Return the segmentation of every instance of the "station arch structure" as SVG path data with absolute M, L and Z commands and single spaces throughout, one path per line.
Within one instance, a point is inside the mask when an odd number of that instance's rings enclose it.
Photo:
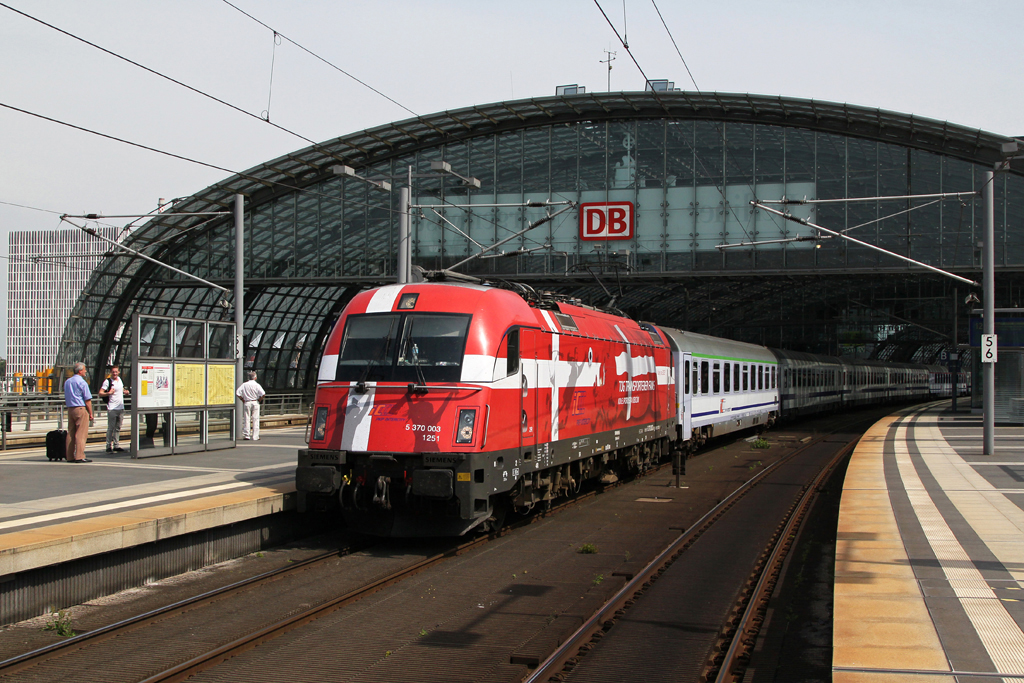
M 629 240 L 599 243 L 580 239 L 577 209 L 505 245 L 508 256 L 471 261 L 459 271 L 487 279 L 513 279 L 599 305 L 613 305 L 634 317 L 704 333 L 801 351 L 866 356 L 882 348 L 891 356 L 932 363 L 952 330 L 954 293 L 961 299 L 959 340 L 967 340 L 966 286 L 840 239 L 781 243 L 753 248 L 719 250 L 719 244 L 810 236 L 808 229 L 751 208 L 749 199 L 868 197 L 977 190 L 1011 138 L 930 119 L 871 108 L 801 99 L 743 94 L 675 92 L 620 92 L 533 98 L 468 107 L 391 123 L 297 150 L 203 189 L 133 230 L 123 244 L 230 289 L 234 276 L 233 218 L 171 215 L 185 212 L 230 211 L 236 192 L 245 195 L 246 364 L 270 390 L 293 391 L 314 387 L 321 347 L 344 305 L 363 288 L 396 281 L 399 186 L 410 165 L 416 175 L 429 174 L 431 161 L 447 161 L 457 173 L 482 180 L 478 190 L 451 176 L 416 177 L 412 203 L 451 206 L 438 211 L 420 210 L 412 219 L 413 263 L 426 269 L 446 268 L 479 250 L 468 238 L 487 245 L 512 234 L 545 214 L 544 207 L 464 208 L 468 205 L 538 201 L 630 201 L 635 207 L 635 231 Z M 63 333 L 57 365 L 83 360 L 92 368 L 130 361 L 129 321 L 134 313 L 231 320 L 219 293 L 129 254 L 105 257 L 88 282 Z M 943 201 L 908 200 L 795 207 L 792 212 L 885 248 L 980 282 L 981 198 Z M 997 308 L 1019 306 L 1024 276 L 1024 167 L 1015 166 L 995 176 Z M 363 177 L 390 177 L 396 190 L 388 194 L 331 169 L 346 164 Z

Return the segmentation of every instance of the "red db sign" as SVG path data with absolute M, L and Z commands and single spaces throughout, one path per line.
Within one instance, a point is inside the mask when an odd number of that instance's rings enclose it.
M 596 202 L 580 204 L 580 239 L 585 240 L 621 240 L 633 238 L 634 220 L 634 207 L 632 202 Z

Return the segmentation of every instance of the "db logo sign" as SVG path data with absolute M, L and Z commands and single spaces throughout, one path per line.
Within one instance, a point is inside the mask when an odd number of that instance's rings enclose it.
M 585 203 L 580 205 L 580 237 L 584 240 L 621 240 L 633 238 L 634 222 L 634 207 L 632 202 L 603 202 L 601 203 Z

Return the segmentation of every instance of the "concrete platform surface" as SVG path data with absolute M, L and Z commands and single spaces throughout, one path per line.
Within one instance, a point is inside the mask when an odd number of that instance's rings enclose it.
M 262 430 L 260 441 L 238 441 L 238 448 L 135 460 L 126 453 L 105 454 L 103 442 L 87 445 L 86 453 L 93 463 L 48 462 L 42 447 L 0 453 L 0 579 L 15 573 L 231 523 L 294 508 L 294 470 L 298 449 L 304 446 L 304 426 Z
M 841 504 L 836 551 L 833 651 L 833 680 L 839 683 L 890 681 L 1024 681 L 1024 427 L 996 428 L 996 455 L 982 456 L 982 425 L 979 415 L 949 412 L 949 401 L 901 410 L 874 425 L 862 439 L 850 460 Z

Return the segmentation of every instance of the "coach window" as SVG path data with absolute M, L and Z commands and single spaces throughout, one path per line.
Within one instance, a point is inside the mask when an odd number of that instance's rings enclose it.
M 712 392 L 714 394 L 719 394 L 721 391 L 721 372 L 720 363 L 716 362 L 713 365 Z
M 749 387 L 748 380 L 748 365 L 744 364 L 742 368 L 742 383 L 743 391 L 747 391 Z
M 776 366 L 771 366 L 771 388 L 773 389 L 777 388 L 777 370 Z
M 698 391 L 699 387 L 698 380 L 698 364 L 694 361 L 692 368 L 692 383 L 693 393 L 695 394 L 699 393 Z
M 702 361 L 700 367 L 701 394 L 709 394 L 709 381 L 710 377 L 709 366 L 709 361 Z
M 741 368 L 739 363 L 733 363 L 733 386 L 735 391 L 740 391 L 741 383 L 740 376 Z
M 684 393 L 689 395 L 691 386 L 690 381 L 690 361 L 686 360 L 684 364 Z
M 764 387 L 764 383 L 763 372 L 764 369 L 762 365 L 758 365 L 757 369 L 758 383 L 758 389 L 763 391 Z
M 730 363 L 725 362 L 727 363 L 723 363 L 723 386 L 724 392 L 729 393 L 731 390 L 731 372 Z

